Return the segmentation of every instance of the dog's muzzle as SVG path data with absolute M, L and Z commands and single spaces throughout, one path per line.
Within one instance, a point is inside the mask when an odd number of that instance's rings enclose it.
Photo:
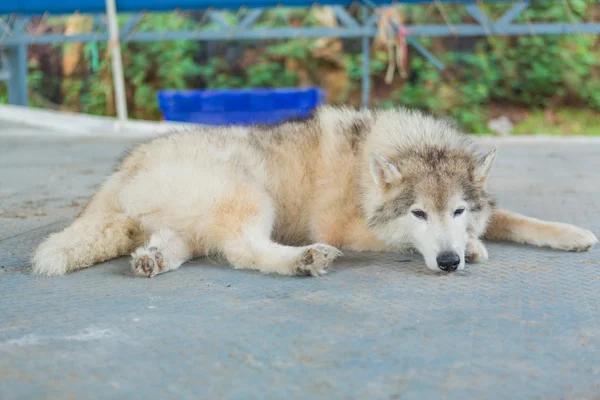
M 448 272 L 456 271 L 460 263 L 460 256 L 456 252 L 452 251 L 448 251 L 439 254 L 436 258 L 437 263 L 439 268 L 443 271 Z

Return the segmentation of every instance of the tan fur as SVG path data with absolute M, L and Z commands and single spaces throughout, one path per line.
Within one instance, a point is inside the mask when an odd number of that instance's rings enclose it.
M 488 227 L 485 234 L 485 238 L 489 240 L 496 240 L 509 241 L 518 243 L 549 247 L 569 251 L 584 251 L 588 250 L 597 242 L 596 238 L 592 233 L 564 223 L 541 221 L 537 219 L 526 217 L 510 211 L 498 209 L 493 213 Z
M 191 258 L 211 253 L 220 253 L 235 267 L 291 275 L 321 275 L 340 253 L 334 246 L 354 250 L 395 251 L 416 247 L 424 256 L 428 267 L 437 271 L 436 254 L 450 250 L 460 253 L 461 262 L 486 260 L 488 254 L 480 240 L 494 209 L 484 186 L 495 153 L 481 158 L 468 138 L 458 132 L 451 124 L 407 110 L 362 112 L 324 107 L 309 121 L 288 123 L 273 127 L 239 127 L 206 129 L 161 137 L 140 145 L 129 153 L 72 225 L 48 238 L 36 251 L 33 258 L 33 272 L 44 275 L 59 275 L 132 252 L 132 270 L 137 275 L 150 277 L 175 269 Z M 496 238 L 569 249 L 588 249 L 596 240 L 590 232 L 568 225 L 555 225 L 496 210 L 487 233 Z M 412 214 L 418 206 L 428 212 L 430 220 L 426 224 Z M 466 208 L 458 217 L 455 210 Z
M 245 225 L 247 221 L 260 216 L 260 201 L 256 197 L 253 189 L 244 185 L 233 189 L 233 191 L 215 204 L 212 208 L 213 218 L 211 224 L 211 237 L 224 238 L 231 236 L 237 236 L 242 234 Z

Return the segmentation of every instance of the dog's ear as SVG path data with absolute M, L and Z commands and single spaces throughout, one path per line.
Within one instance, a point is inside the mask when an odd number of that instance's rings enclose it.
M 370 169 L 372 176 L 377 186 L 384 191 L 389 188 L 390 184 L 401 179 L 401 175 L 396 166 L 388 161 L 388 160 L 379 153 L 375 152 L 371 154 Z
M 474 182 L 481 185 L 485 185 L 495 159 L 497 152 L 497 148 L 492 150 L 483 156 L 479 159 L 475 168 L 474 175 Z

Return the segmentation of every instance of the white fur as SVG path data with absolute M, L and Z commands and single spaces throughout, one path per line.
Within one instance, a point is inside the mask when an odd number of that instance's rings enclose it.
M 151 235 L 149 241 L 143 246 L 138 247 L 132 255 L 132 271 L 135 275 L 152 277 L 178 268 L 193 256 L 188 245 L 178 234 L 169 229 L 161 229 Z
M 435 271 L 440 271 L 436 258 L 440 253 L 448 251 L 456 252 L 460 257 L 460 263 L 457 270 L 464 270 L 465 262 L 465 254 L 468 238 L 467 229 L 468 215 L 468 209 L 460 216 L 454 217 L 453 212 L 460 207 L 465 207 L 465 205 L 457 199 L 452 203 L 441 213 L 433 212 L 429 212 L 427 221 L 420 220 L 414 217 L 410 217 L 410 222 L 407 222 L 407 226 L 414 244 L 418 251 L 423 255 L 426 264 L 429 269 Z

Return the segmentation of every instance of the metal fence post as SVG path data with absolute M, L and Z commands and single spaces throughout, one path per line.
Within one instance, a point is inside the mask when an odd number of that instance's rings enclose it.
M 9 78 L 7 83 L 8 91 L 9 104 L 24 106 L 28 106 L 28 91 L 27 76 L 28 72 L 27 57 L 27 45 L 23 44 L 19 44 L 19 45 L 7 47 L 7 57 L 9 74 Z

